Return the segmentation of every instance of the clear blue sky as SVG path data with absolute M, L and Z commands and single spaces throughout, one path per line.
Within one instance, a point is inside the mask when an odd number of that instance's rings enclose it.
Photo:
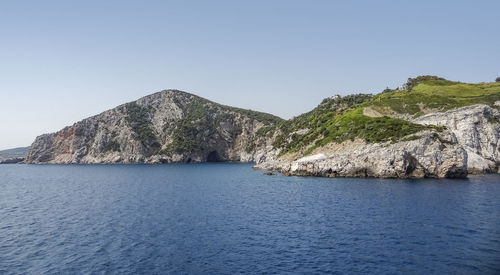
M 396 87 L 408 78 L 422 74 L 432 74 L 466 82 L 493 81 L 500 73 L 500 1 L 224 1 L 31 1 L 14 0 L 0 2 L 0 149 L 29 145 L 37 135 L 58 130 L 65 126 L 120 104 L 163 89 L 173 88 L 191 92 L 220 103 L 272 113 L 287 118 L 310 110 L 328 95 L 361 92 L 379 92 L 387 86 Z

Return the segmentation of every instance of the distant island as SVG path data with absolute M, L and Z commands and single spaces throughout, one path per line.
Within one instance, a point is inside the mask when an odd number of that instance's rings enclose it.
M 20 148 L 15 148 L 11 149 L 3 150 L 0 151 L 0 164 L 10 164 L 19 163 L 24 161 L 29 151 L 29 147 L 18 147 Z
M 280 172 L 286 175 L 334 177 L 364 177 L 409 178 L 435 177 L 462 178 L 471 173 L 497 172 L 500 161 L 500 82 L 471 84 L 451 81 L 435 76 L 419 76 L 395 89 L 387 89 L 377 95 L 359 94 L 326 98 L 312 111 L 288 120 L 264 113 L 222 105 L 180 90 L 165 90 L 117 107 L 76 123 L 55 133 L 40 135 L 32 144 L 23 162 L 29 164 L 161 163 L 178 163 L 231 161 L 256 162 L 255 168 Z

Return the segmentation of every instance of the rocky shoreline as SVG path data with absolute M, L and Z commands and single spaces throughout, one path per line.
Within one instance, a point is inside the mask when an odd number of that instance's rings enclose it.
M 238 161 L 251 162 L 266 143 L 265 139 L 257 134 L 260 128 L 271 125 L 282 119 L 268 114 L 221 105 L 182 91 L 174 90 L 166 90 L 142 98 L 134 102 L 128 103 L 83 120 L 54 133 L 41 135 L 34 141 L 24 163 L 33 164 L 77 164 L 132 163 L 176 163 Z
M 254 168 L 294 176 L 405 178 L 465 178 L 468 174 L 497 173 L 500 161 L 500 84 L 468 84 L 454 82 L 431 76 L 423 76 L 408 82 L 420 81 L 412 86 L 414 90 L 391 90 L 375 96 L 360 94 L 342 97 L 338 96 L 327 98 L 313 110 L 290 120 L 284 120 L 273 115 L 222 105 L 179 90 L 165 90 L 139 99 L 83 120 L 54 133 L 38 136 L 31 146 L 25 160 L 18 159 L 9 161 L 37 164 L 187 163 L 210 162 L 256 162 Z M 484 103 L 471 104 L 471 100 Z M 436 97 L 440 98 L 440 102 L 433 101 Z
M 16 148 L 4 150 L 0 151 L 0 164 L 13 164 L 20 163 L 24 162 L 29 150 L 29 147 L 18 147 L 20 148 Z
M 2 159 L 0 160 L 0 164 L 14 164 L 23 163 L 25 159 L 26 158 L 19 157 L 17 158 L 12 158 Z
M 491 123 L 500 117 L 500 110 L 479 104 L 465 107 L 441 113 L 433 113 L 417 118 L 413 122 L 425 125 L 437 125 L 447 127 L 439 136 L 429 131 L 419 132 L 407 138 L 414 139 L 395 143 L 367 144 L 361 141 L 352 146 L 353 142 L 346 142 L 332 150 L 324 148 L 309 156 L 296 159 L 289 159 L 285 157 L 277 157 L 277 151 L 271 156 L 265 156 L 259 160 L 255 168 L 263 170 L 277 171 L 284 175 L 303 176 L 336 177 L 369 177 L 392 178 L 421 178 L 425 177 L 442 178 L 465 178 L 468 174 L 497 173 L 500 162 L 500 123 Z

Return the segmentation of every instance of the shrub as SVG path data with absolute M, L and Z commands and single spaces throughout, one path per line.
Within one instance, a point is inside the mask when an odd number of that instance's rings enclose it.
M 313 142 L 321 136 L 328 136 L 333 132 L 327 128 L 328 124 L 338 115 L 342 114 L 372 99 L 374 95 L 366 94 L 354 94 L 342 97 L 327 98 L 322 101 L 320 105 L 311 111 L 301 115 L 291 120 L 281 122 L 277 127 L 281 132 L 275 139 L 273 143 L 273 148 L 283 148 L 282 152 L 295 152 Z M 295 135 L 291 142 L 287 142 L 289 136 L 294 132 L 301 129 L 311 129 L 306 135 Z
M 126 119 L 129 125 L 132 129 L 135 134 L 136 134 L 135 138 L 141 142 L 145 146 L 149 148 L 157 148 L 161 146 L 157 141 L 156 137 L 153 131 L 150 126 L 149 115 L 147 108 L 142 107 L 135 102 L 131 102 L 126 105 L 126 110 L 127 114 Z
M 489 117 L 488 120 L 489 123 L 494 124 L 495 124 L 500 122 L 500 119 L 496 117 Z
M 500 100 L 500 83 L 489 83 L 469 84 L 456 82 L 452 82 L 447 80 L 438 80 L 433 77 L 421 77 L 411 83 L 421 82 L 417 85 L 412 87 L 412 89 L 403 93 L 383 93 L 375 96 L 366 106 L 374 107 L 374 109 L 382 114 L 391 115 L 390 111 L 402 114 L 408 114 L 417 117 L 432 111 L 444 111 L 465 106 L 476 104 L 480 104 L 493 105 L 496 101 Z
M 408 80 L 406 84 L 409 90 L 416 86 L 420 83 L 424 81 L 434 80 L 435 81 L 439 81 L 445 83 L 449 82 L 450 84 L 454 82 L 452 82 L 445 79 L 437 76 L 428 75 L 424 75 L 422 76 L 418 76 L 415 78 L 408 78 Z
M 253 152 L 255 148 L 255 145 L 252 141 L 251 143 L 249 143 L 245 149 L 246 152 L 249 153 Z
M 116 140 L 112 139 L 110 139 L 107 143 L 103 149 L 103 152 L 113 151 L 114 152 L 121 152 L 120 145 Z
M 266 136 L 272 129 L 273 131 L 273 127 L 271 126 L 264 126 L 260 128 L 259 128 L 256 133 L 257 136 Z

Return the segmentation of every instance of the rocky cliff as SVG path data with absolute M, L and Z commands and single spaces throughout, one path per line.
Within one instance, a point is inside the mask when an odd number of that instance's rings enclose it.
M 468 173 L 480 173 L 497 172 L 500 161 L 500 113 L 497 109 L 484 105 L 473 105 L 441 113 L 432 113 L 412 120 L 416 123 L 424 125 L 434 125 L 445 126 L 441 131 L 424 130 L 408 136 L 397 142 L 368 143 L 364 140 L 358 139 L 345 141 L 339 144 L 330 144 L 314 150 L 311 155 L 298 158 L 293 156 L 277 157 L 276 152 L 274 157 L 259 159 L 256 168 L 279 171 L 287 175 L 298 175 L 334 177 L 390 177 L 394 178 L 435 177 L 461 178 L 466 177 Z
M 31 147 L 25 163 L 152 163 L 234 161 L 256 162 L 256 168 L 277 171 L 289 175 L 337 177 L 386 177 L 403 178 L 436 177 L 462 178 L 471 173 L 497 172 L 500 161 L 500 83 L 488 83 L 470 84 L 456 82 L 433 76 L 422 76 L 409 79 L 407 83 L 394 90 L 388 89 L 377 95 L 356 94 L 343 97 L 338 96 L 327 98 L 315 109 L 290 120 L 284 120 L 268 114 L 221 105 L 185 92 L 174 90 L 166 90 L 117 107 L 93 117 L 85 119 L 56 133 L 39 136 Z
M 456 144 L 466 152 L 468 173 L 473 173 L 496 172 L 500 163 L 500 112 L 497 108 L 493 108 L 486 105 L 479 104 L 439 113 L 433 113 L 422 116 L 413 120 L 416 123 L 427 125 L 438 125 L 446 128 L 451 141 Z
M 26 163 L 156 163 L 222 161 L 253 161 L 255 157 L 266 145 L 266 141 L 258 135 L 259 128 L 272 126 L 282 119 L 268 114 L 221 105 L 188 93 L 176 90 L 166 90 L 142 98 L 134 102 L 128 103 L 76 123 L 57 132 L 39 136 L 33 143 L 26 159 Z
M 4 150 L 0 151 L 0 164 L 4 164 L 19 163 L 25 160 L 27 153 L 28 155 L 29 147 L 18 147 L 20 148 L 16 148 Z
M 257 160 L 256 169 L 279 171 L 287 175 L 337 177 L 392 177 L 396 178 L 431 177 L 466 177 L 468 173 L 497 172 L 500 161 L 500 83 L 466 84 L 432 76 L 421 76 L 410 80 L 396 90 L 387 89 L 377 96 L 361 95 L 326 99 L 315 109 L 292 120 L 280 123 L 276 128 L 275 138 L 272 149 Z

